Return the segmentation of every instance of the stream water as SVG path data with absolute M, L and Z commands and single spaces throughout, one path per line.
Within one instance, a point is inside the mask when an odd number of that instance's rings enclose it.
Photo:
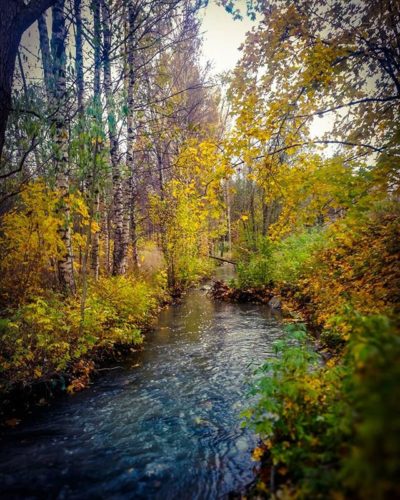
M 208 499 L 223 498 L 233 491 L 239 491 L 254 478 L 251 451 L 257 440 L 251 431 L 240 427 L 240 413 L 247 405 L 246 395 L 253 370 L 272 352 L 272 344 L 281 334 L 281 326 L 266 305 L 218 303 L 209 298 L 204 290 L 190 290 L 180 305 L 170 307 L 162 311 L 154 330 L 147 335 L 143 351 L 133 356 L 124 369 L 107 372 L 88 389 L 72 397 L 63 398 L 3 436 L 0 445 L 0 498 L 113 499 Z

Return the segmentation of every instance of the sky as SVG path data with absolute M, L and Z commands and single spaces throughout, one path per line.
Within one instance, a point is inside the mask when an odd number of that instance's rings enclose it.
M 212 71 L 216 74 L 233 69 L 240 56 L 240 52 L 238 48 L 245 40 L 245 33 L 250 30 L 255 23 L 247 18 L 241 20 L 234 20 L 232 15 L 226 12 L 224 8 L 216 4 L 215 0 L 209 0 L 209 4 L 200 16 L 202 19 L 202 32 L 204 33 L 203 52 L 204 62 L 209 61 L 213 63 Z M 245 12 L 245 0 L 238 0 L 235 4 Z

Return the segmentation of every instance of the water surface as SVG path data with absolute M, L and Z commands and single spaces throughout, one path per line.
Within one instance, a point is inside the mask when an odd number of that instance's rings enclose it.
M 154 330 L 147 335 L 144 350 L 130 360 L 131 367 L 109 372 L 96 381 L 92 387 L 72 397 L 64 398 L 7 434 L 1 441 L 0 458 L 0 498 L 115 499 L 208 499 L 223 498 L 230 492 L 240 490 L 254 478 L 251 451 L 257 440 L 251 431 L 241 428 L 239 414 L 245 406 L 249 379 L 253 371 L 272 350 L 272 342 L 281 335 L 281 327 L 267 306 L 248 304 L 239 305 L 212 301 L 204 290 L 191 290 L 181 305 L 170 307 L 162 312 Z

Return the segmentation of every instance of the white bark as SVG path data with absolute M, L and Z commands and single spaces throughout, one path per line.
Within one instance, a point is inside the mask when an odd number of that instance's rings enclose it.
M 65 50 L 66 36 L 64 5 L 64 0 L 57 0 L 53 8 L 52 43 L 52 52 L 54 83 L 54 102 L 58 104 L 54 117 L 54 131 L 56 184 L 60 194 L 60 213 L 62 220 L 59 230 L 59 235 L 64 247 L 63 255 L 60 258 L 57 265 L 60 285 L 64 291 L 75 293 L 75 284 L 73 268 L 73 261 L 70 222 L 70 213 L 68 197 L 69 193 L 69 184 L 68 129 L 64 110 L 62 105 L 66 100 L 66 54 Z

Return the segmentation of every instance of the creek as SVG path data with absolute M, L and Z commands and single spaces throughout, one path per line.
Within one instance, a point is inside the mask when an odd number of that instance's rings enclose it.
M 241 426 L 240 412 L 249 404 L 247 393 L 254 369 L 273 351 L 272 343 L 283 334 L 280 323 L 267 306 L 255 304 L 234 304 L 213 301 L 203 288 L 189 290 L 180 305 L 171 306 L 162 311 L 153 330 L 147 334 L 143 349 L 126 360 L 126 367 L 104 373 L 86 390 L 73 396 L 61 398 L 48 407 L 42 409 L 3 436 L 0 445 L 0 498 L 115 499 L 207 499 L 224 498 L 231 492 L 241 491 L 254 477 L 254 464 L 251 460 L 251 452 L 258 440 L 252 431 Z M 224 265 L 219 274 L 226 272 Z

